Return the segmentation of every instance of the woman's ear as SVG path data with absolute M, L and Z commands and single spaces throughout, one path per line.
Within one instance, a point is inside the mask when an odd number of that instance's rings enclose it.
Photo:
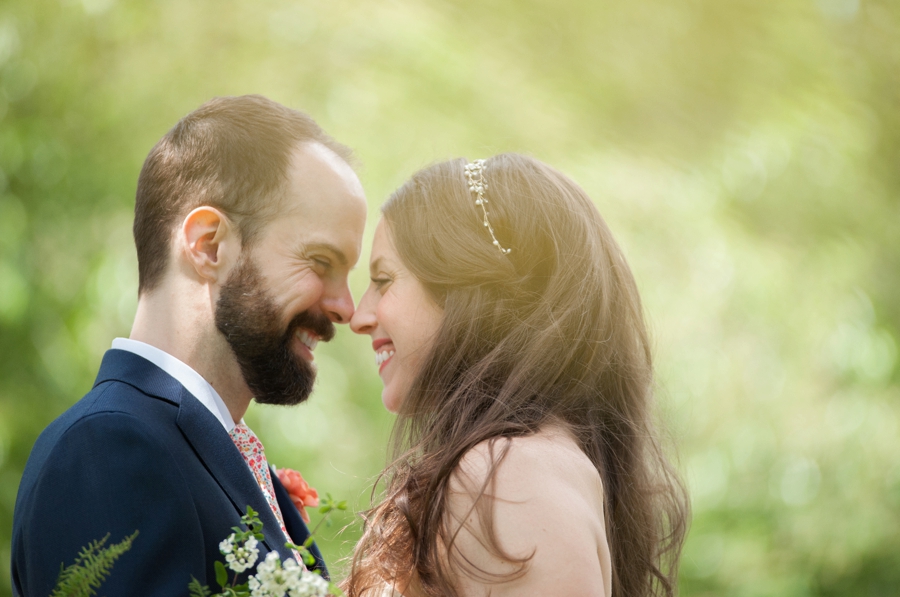
M 223 282 L 241 251 L 239 234 L 231 220 L 221 210 L 208 206 L 201 206 L 190 212 L 183 221 L 180 231 L 180 244 L 187 262 L 201 279 L 210 282 Z

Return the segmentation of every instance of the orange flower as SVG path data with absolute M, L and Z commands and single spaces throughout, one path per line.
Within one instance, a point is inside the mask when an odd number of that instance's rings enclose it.
M 287 490 L 292 501 L 303 519 L 307 523 L 311 522 L 309 516 L 305 509 L 307 507 L 315 507 L 319 506 L 318 492 L 313 488 L 308 485 L 299 472 L 288 468 L 276 469 L 278 478 Z

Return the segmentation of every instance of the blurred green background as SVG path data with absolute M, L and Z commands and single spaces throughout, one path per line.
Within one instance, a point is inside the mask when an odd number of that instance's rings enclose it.
M 11 520 L 18 482 L 31 446 L 41 429 L 89 389 L 101 357 L 113 337 L 128 334 L 136 302 L 136 264 L 130 229 L 135 180 L 147 151 L 179 118 L 213 96 L 258 93 L 310 113 L 333 135 L 356 150 L 371 208 L 366 255 L 380 202 L 413 171 L 435 160 L 513 150 L 532 154 L 569 174 L 590 193 L 624 247 L 643 293 L 655 341 L 660 412 L 671 432 L 692 496 L 694 518 L 680 570 L 682 595 L 805 596 L 900 595 L 900 371 L 897 352 L 900 312 L 900 4 L 893 0 L 553 0 L 331 2 L 222 0 L 5 0 L 0 6 L 0 595 L 8 595 Z M 311 402 L 292 410 L 253 406 L 247 418 L 266 444 L 270 461 L 301 470 L 311 483 L 363 508 L 383 461 L 392 419 L 380 405 L 380 387 L 369 342 L 342 329 L 334 342 L 317 350 L 321 380 Z M 359 527 L 335 534 L 350 516 L 325 533 L 324 547 L 330 562 L 349 553 Z M 357 298 L 367 282 L 364 267 L 351 280 Z

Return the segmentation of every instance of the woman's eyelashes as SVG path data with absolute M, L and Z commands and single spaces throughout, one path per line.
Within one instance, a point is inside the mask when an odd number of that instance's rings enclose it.
M 393 280 L 391 277 L 382 274 L 377 277 L 371 277 L 370 279 L 376 290 L 383 292 L 387 287 Z

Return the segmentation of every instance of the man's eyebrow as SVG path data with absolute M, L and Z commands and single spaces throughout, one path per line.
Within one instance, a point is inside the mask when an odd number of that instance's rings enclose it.
M 333 254 L 342 266 L 346 266 L 348 262 L 346 255 L 339 249 L 335 246 L 327 243 L 312 243 L 305 246 L 306 251 L 318 251 L 329 252 Z

